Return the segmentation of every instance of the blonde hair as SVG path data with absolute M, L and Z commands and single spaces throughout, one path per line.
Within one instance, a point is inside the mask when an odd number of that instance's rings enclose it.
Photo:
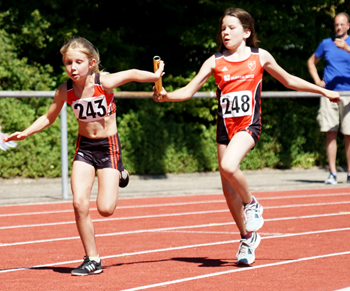
M 217 35 L 217 41 L 219 45 L 218 51 L 222 52 L 225 48 L 225 47 L 222 42 L 221 33 L 222 22 L 225 16 L 232 16 L 238 18 L 244 30 L 248 29 L 252 32 L 251 33 L 249 37 L 246 41 L 247 46 L 253 47 L 257 47 L 259 42 L 259 41 L 256 36 L 254 25 L 254 20 L 252 16 L 246 11 L 242 9 L 238 8 L 231 8 L 233 7 L 226 9 L 226 10 L 220 20 L 220 29 Z
M 94 67 L 92 68 L 92 72 L 95 73 L 99 72 L 100 56 L 98 51 L 87 39 L 80 37 L 72 37 L 74 38 L 67 39 L 62 47 L 61 46 L 60 52 L 62 55 L 64 60 L 66 53 L 70 48 L 78 51 L 85 54 L 89 60 L 95 59 L 96 63 Z

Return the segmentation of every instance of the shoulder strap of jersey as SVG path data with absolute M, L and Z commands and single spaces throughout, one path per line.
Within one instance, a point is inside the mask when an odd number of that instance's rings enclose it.
M 69 78 L 67 81 L 67 91 L 71 90 L 72 88 L 73 90 L 72 80 Z
M 251 47 L 251 52 L 256 54 L 259 53 L 259 48 L 257 48 Z
M 221 52 L 217 52 L 213 55 L 215 55 L 215 59 L 217 59 L 223 57 L 223 53 Z
M 100 73 L 95 73 L 95 84 L 101 85 L 100 78 Z

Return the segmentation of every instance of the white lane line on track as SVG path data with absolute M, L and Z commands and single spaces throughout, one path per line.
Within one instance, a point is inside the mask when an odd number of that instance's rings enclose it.
M 213 213 L 217 213 L 230 212 L 227 208 L 219 210 L 212 210 L 192 212 L 172 213 L 168 214 L 148 215 L 138 216 L 124 217 L 104 218 L 98 219 L 94 219 L 93 222 L 119 221 L 124 220 L 153 218 L 168 217 L 180 216 L 189 215 L 197 215 Z M 310 207 L 325 206 L 334 205 L 349 204 L 350 201 L 343 201 L 339 202 L 330 202 L 322 203 L 302 204 L 284 205 L 274 206 L 267 206 L 263 209 L 276 209 L 302 207 Z M 18 228 L 41 227 L 54 226 L 58 225 L 75 224 L 75 221 L 67 221 L 65 222 L 57 222 L 36 224 L 5 226 L 0 227 L 0 230 L 14 229 Z
M 240 235 L 240 232 L 229 232 L 211 231 L 193 231 L 175 230 L 170 230 L 168 231 L 162 231 L 164 234 L 164 232 L 171 233 L 179 233 L 196 234 L 221 234 L 236 235 Z M 283 235 L 286 233 L 268 233 L 260 232 L 259 230 L 259 234 L 263 236 L 276 236 Z
M 148 199 L 152 199 L 168 197 L 179 198 L 184 197 L 184 198 L 188 197 L 203 196 L 222 196 L 223 193 L 218 194 L 214 193 L 212 194 L 198 194 L 188 195 L 154 196 L 140 196 L 120 198 L 120 200 L 133 200 Z M 63 201 L 53 201 L 43 202 L 27 203 L 9 204 L 1 205 L 1 207 L 8 207 L 27 206 L 40 205 L 63 204 L 71 204 L 73 200 L 69 200 Z M 262 195 L 265 193 L 272 193 L 295 192 L 307 192 L 311 190 L 309 189 L 294 189 L 290 190 L 284 190 L 262 191 L 252 191 L 252 195 Z M 313 196 L 324 195 L 328 196 L 331 195 L 349 195 L 349 192 L 341 192 L 341 193 L 311 194 L 310 198 Z M 277 199 L 284 199 L 284 197 L 289 198 L 301 198 L 305 195 L 296 195 L 294 196 L 283 196 L 275 198 Z M 260 198 L 261 199 L 275 199 L 271 197 L 267 197 L 265 198 Z M 318 190 L 323 191 L 324 189 L 310 189 L 312 190 Z M 338 188 L 342 190 L 345 188 L 349 188 L 350 187 Z M 95 201 L 95 199 L 90 199 L 90 201 Z
M 166 214 L 148 215 L 138 216 L 126 217 L 108 218 L 94 219 L 93 222 L 97 222 L 116 221 L 125 220 L 153 218 L 170 217 L 176 216 L 191 215 L 196 215 L 214 213 L 228 212 L 228 208 L 223 210 L 219 210 L 191 212 L 174 213 Z M 36 227 L 51 226 L 58 225 L 71 224 L 75 224 L 75 221 L 68 221 L 66 222 L 58 222 L 50 223 L 38 224 L 22 225 L 10 226 L 0 227 L 0 230 L 18 228 Z
M 221 203 L 226 201 L 222 199 L 220 200 L 201 201 L 187 202 L 171 203 L 159 204 L 141 205 L 119 206 L 116 208 L 117 210 L 124 209 L 149 208 L 147 207 L 167 207 L 176 206 L 193 205 L 204 204 L 217 203 Z M 69 212 L 74 213 L 73 208 L 72 209 L 66 210 L 48 211 L 36 212 L 18 213 L 4 214 L 0 214 L 0 217 L 21 216 L 28 215 L 55 214 L 56 214 Z M 97 211 L 97 208 L 90 208 L 90 211 Z
M 193 228 L 211 227 L 229 225 L 234 225 L 236 222 L 228 222 L 224 223 L 212 223 L 200 225 L 194 225 L 173 227 L 169 227 L 153 229 L 149 229 L 139 230 L 120 232 L 100 234 L 96 234 L 95 237 L 105 237 L 121 235 L 125 235 L 145 233 L 156 232 L 161 232 L 175 230 L 179 230 Z M 41 240 L 29 241 L 10 243 L 0 243 L 0 247 L 4 247 L 22 245 L 41 243 L 53 242 L 80 239 L 79 235 L 74 237 L 66 237 L 49 239 Z M 269 219 L 265 219 L 265 222 L 274 221 L 279 221 L 297 219 L 305 219 L 314 218 L 335 216 L 344 215 L 349 215 L 350 213 L 332 213 L 330 214 L 326 214 L 312 215 L 302 216 L 286 217 Z
M 208 243 L 191 245 L 187 245 L 183 246 L 159 249 L 149 250 L 130 253 L 126 253 L 114 255 L 104 256 L 100 259 L 108 259 L 122 257 L 140 255 L 154 253 L 171 251 L 178 250 L 193 248 L 212 246 L 233 243 L 238 243 L 240 240 L 230 240 L 228 241 L 224 241 Z M 299 233 L 288 234 L 284 234 L 277 236 L 273 236 L 263 237 L 262 240 L 271 239 L 289 237 L 308 235 L 317 234 L 337 232 L 346 231 L 350 231 L 350 228 L 341 228 L 339 229 L 332 229 L 316 231 L 311 231 Z M 4 269 L 0 270 L 0 273 L 4 273 L 24 270 L 55 266 L 77 263 L 81 262 L 81 260 L 75 260 L 71 261 L 59 262 L 53 263 L 34 266 L 8 269 Z M 340 254 L 350 254 L 350 250 L 349 252 L 340 253 L 336 253 L 335 255 Z M 254 267 L 244 268 L 250 270 Z M 330 254 L 325 256 L 330 256 L 334 254 Z M 304 259 L 295 259 L 299 261 Z M 266 265 L 261 266 L 270 266 L 271 264 Z M 317 257 L 323 257 L 322 255 Z
M 118 206 L 116 210 L 141 208 L 160 207 L 169 207 L 174 206 L 193 205 L 201 204 L 218 203 L 226 203 L 225 199 L 221 199 L 219 200 L 207 200 L 201 201 L 179 202 L 170 203 L 152 204 L 138 205 L 122 206 Z M 285 199 L 308 198 L 316 198 L 325 197 L 346 196 L 344 195 L 350 196 L 350 193 L 345 192 L 343 193 L 316 194 L 306 195 L 279 196 L 271 197 L 259 197 L 259 201 L 262 200 L 275 200 Z M 64 213 L 69 213 L 69 212 L 73 213 L 73 208 L 69 209 L 50 211 L 42 211 L 30 212 L 16 213 L 0 214 L 0 217 L 23 216 L 28 215 L 55 214 Z M 97 208 L 91 208 L 90 211 L 97 211 Z M 30 204 L 33 205 L 43 205 L 39 203 L 37 204 Z M 54 202 L 50 204 L 55 204 L 58 202 Z M 29 206 L 27 204 L 20 206 Z M 0 208 L 8 206 L 0 206 Z M 49 204 L 48 202 L 44 204 Z M 17 204 L 13 206 L 18 206 Z
M 180 283 L 201 279 L 203 279 L 217 276 L 235 273 L 240 272 L 249 271 L 258 269 L 271 267 L 296 263 L 313 260 L 321 259 L 325 258 L 338 256 L 349 255 L 350 251 L 345 252 L 334 253 L 323 255 L 310 257 L 306 257 L 290 261 L 286 261 L 267 264 L 249 267 L 250 268 L 238 268 L 230 270 L 201 275 L 193 277 L 189 277 L 176 280 L 169 281 L 148 285 L 128 289 L 124 289 L 120 291 L 132 291 L 143 290 L 152 288 L 157 287 L 166 287 L 164 286 Z

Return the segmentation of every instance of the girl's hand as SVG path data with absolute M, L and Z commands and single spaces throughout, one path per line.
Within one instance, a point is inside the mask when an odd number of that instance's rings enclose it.
M 26 133 L 22 132 L 16 132 L 14 133 L 13 133 L 4 138 L 4 142 L 7 142 L 17 140 L 23 140 L 27 137 L 29 136 Z
M 339 92 L 329 90 L 325 90 L 324 96 L 328 98 L 330 102 L 337 103 L 341 100 Z
M 159 68 L 158 69 L 155 73 L 155 74 L 158 78 L 162 77 L 165 73 L 166 72 L 163 72 L 165 64 L 164 61 L 161 60 L 159 64 Z
M 166 97 L 167 93 L 163 87 L 162 86 L 162 90 L 159 94 L 156 90 L 155 85 L 153 88 L 153 98 L 155 102 L 162 102 L 166 101 L 163 99 Z

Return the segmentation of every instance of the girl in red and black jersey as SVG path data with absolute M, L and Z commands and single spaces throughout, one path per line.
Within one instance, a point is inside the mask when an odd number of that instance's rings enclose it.
M 22 140 L 33 134 L 42 130 L 54 122 L 61 110 L 65 102 L 70 104 L 78 120 L 79 130 L 76 152 L 74 158 L 71 177 L 71 184 L 73 196 L 73 203 L 77 227 L 85 252 L 84 262 L 77 268 L 72 271 L 72 275 L 82 275 L 97 274 L 102 272 L 102 267 L 96 245 L 93 225 L 89 211 L 89 200 L 96 173 L 98 180 L 97 209 L 102 216 L 111 216 L 116 208 L 118 200 L 118 186 L 126 186 L 128 179 L 128 173 L 124 170 L 121 157 L 120 144 L 117 131 L 116 116 L 116 107 L 114 100 L 113 89 L 131 81 L 142 82 L 156 82 L 162 75 L 164 63 L 160 63 L 159 69 L 155 73 L 133 69 L 110 74 L 99 74 L 99 67 L 100 60 L 98 52 L 89 41 L 83 38 L 72 38 L 65 43 L 60 51 L 63 57 L 63 62 L 67 73 L 70 79 L 59 87 L 55 94 L 54 100 L 47 113 L 40 117 L 30 126 L 22 132 L 16 132 L 8 136 L 7 141 L 16 140 Z
M 255 232 L 261 228 L 264 222 L 262 216 L 263 208 L 251 194 L 246 179 L 238 166 L 249 151 L 254 147 L 260 136 L 261 128 L 261 112 L 260 108 L 263 70 L 266 71 L 288 88 L 295 90 L 319 93 L 327 97 L 334 102 L 340 101 L 339 93 L 327 90 L 291 75 L 278 65 L 270 53 L 262 49 L 258 49 L 254 26 L 254 20 L 248 12 L 238 8 L 228 8 L 220 20 L 220 30 L 217 36 L 219 43 L 219 51 L 206 60 L 198 73 L 188 85 L 173 92 L 167 92 L 163 90 L 159 95 L 155 92 L 153 96 L 155 101 L 160 102 L 166 101 L 177 102 L 188 100 L 198 91 L 213 73 L 217 88 L 218 110 L 217 133 L 217 148 L 219 167 L 224 195 L 231 213 L 241 234 L 241 242 L 236 256 L 239 264 L 252 264 L 255 259 L 255 251 L 262 238 Z

